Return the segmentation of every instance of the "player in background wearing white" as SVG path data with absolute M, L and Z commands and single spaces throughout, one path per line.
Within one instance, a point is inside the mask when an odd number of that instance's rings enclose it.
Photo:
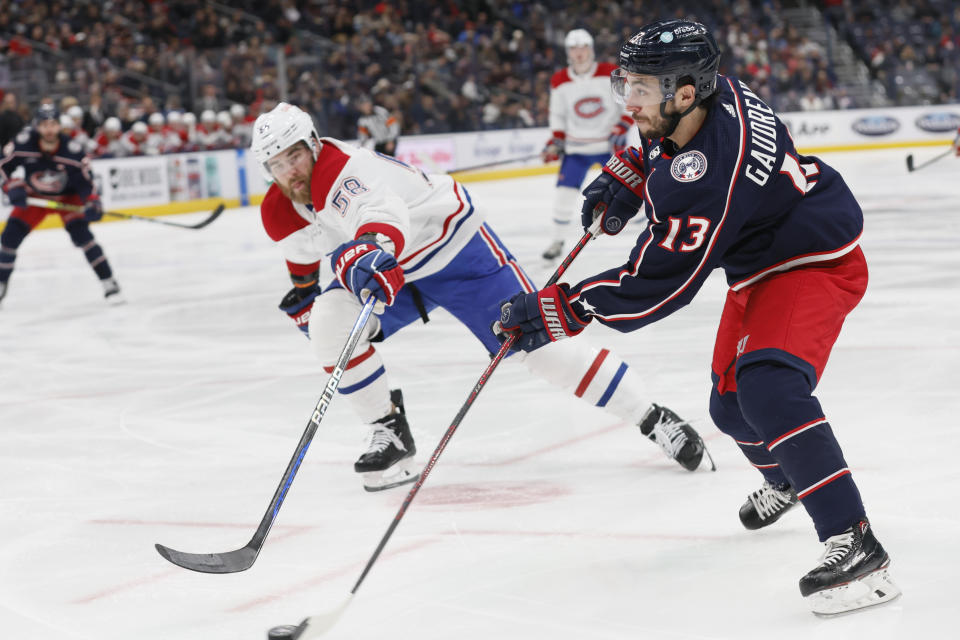
M 400 132 L 400 122 L 384 107 L 374 104 L 369 96 L 363 95 L 358 99 L 357 106 L 361 114 L 358 120 L 358 141 L 362 147 L 389 155 L 396 155 L 396 146 Z
M 617 65 L 595 61 L 593 37 L 585 29 L 574 29 L 567 34 L 564 42 L 569 65 L 552 75 L 549 102 L 549 126 L 552 134 L 541 155 L 544 162 L 561 160 L 553 208 L 552 242 L 543 254 L 543 259 L 552 260 L 560 257 L 575 211 L 579 212 L 580 188 L 590 167 L 596 164 L 604 164 L 612 152 L 616 153 L 626 145 L 626 135 L 633 123 L 622 107 L 613 101 L 609 88 L 609 76 Z
M 381 301 L 345 370 L 338 390 L 371 428 L 369 449 L 354 463 L 368 490 L 386 489 L 417 479 L 412 467 L 415 450 L 399 390 L 391 392 L 384 363 L 374 344 L 442 306 L 464 324 L 491 354 L 500 348 L 490 328 L 499 316 L 500 300 L 535 287 L 477 209 L 465 188 L 447 175 L 428 174 L 388 156 L 318 135 L 309 114 L 283 102 L 255 121 L 251 152 L 274 181 L 260 206 L 264 228 L 284 256 L 294 287 L 279 305 L 309 337 L 311 348 L 330 373 L 359 314 L 364 293 L 371 292 Z M 705 447 L 697 432 L 668 409 L 646 402 L 641 377 L 613 353 L 570 340 L 534 354 L 517 356 L 532 373 L 635 425 L 683 467 L 693 471 L 701 462 Z M 335 277 L 322 277 L 321 268 L 326 261 Z

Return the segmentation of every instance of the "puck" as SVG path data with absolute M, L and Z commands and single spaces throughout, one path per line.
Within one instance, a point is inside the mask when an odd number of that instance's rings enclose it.
M 271 628 L 268 632 L 268 640 L 291 640 L 295 638 L 295 634 L 298 628 L 296 625 L 282 625 Z

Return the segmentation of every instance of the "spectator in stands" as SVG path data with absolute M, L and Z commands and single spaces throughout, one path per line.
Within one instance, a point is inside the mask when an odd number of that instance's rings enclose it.
M 19 112 L 17 96 L 14 92 L 7 92 L 0 103 L 0 149 L 6 146 L 14 137 L 18 133 L 25 127 L 25 121 Z

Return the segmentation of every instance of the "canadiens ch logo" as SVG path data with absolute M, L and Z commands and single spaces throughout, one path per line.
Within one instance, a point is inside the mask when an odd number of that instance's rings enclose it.
M 587 97 L 576 102 L 574 106 L 574 111 L 579 117 L 587 119 L 593 118 L 603 113 L 605 109 L 602 99 L 598 97 Z
M 671 174 L 677 181 L 684 182 L 692 182 L 701 178 L 705 173 L 707 169 L 707 160 L 704 154 L 699 151 L 689 151 L 678 156 L 671 162 Z

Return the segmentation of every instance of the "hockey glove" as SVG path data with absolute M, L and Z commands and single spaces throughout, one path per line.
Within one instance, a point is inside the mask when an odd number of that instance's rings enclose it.
M 567 298 L 565 285 L 554 284 L 536 292 L 519 294 L 502 304 L 500 322 L 494 325 L 494 332 L 502 343 L 510 333 L 519 335 L 511 349 L 530 352 L 552 342 L 579 334 L 590 323 L 590 318 L 582 319 L 572 307 Z
M 627 144 L 627 135 L 630 127 L 634 123 L 631 118 L 624 116 L 621 120 L 616 123 L 610 132 L 609 141 L 611 148 L 613 154 L 618 154 L 626 148 Z
M 332 266 L 338 280 L 344 287 L 356 295 L 362 304 L 370 293 L 387 305 L 392 305 L 404 282 L 403 271 L 393 256 L 376 243 L 364 240 L 356 240 L 340 245 L 332 254 Z M 378 307 L 375 312 L 382 312 Z
M 643 183 L 645 178 L 638 148 L 629 148 L 618 154 L 610 156 L 601 174 L 582 192 L 585 197 L 581 213 L 581 220 L 584 230 L 590 229 L 596 216 L 602 216 L 602 231 L 609 235 L 615 235 L 620 232 L 629 220 L 636 215 L 643 204 Z
M 27 201 L 27 192 L 22 180 L 9 181 L 4 187 L 6 193 L 11 205 L 18 208 L 25 208 L 28 206 Z
M 543 162 L 552 162 L 557 161 L 565 154 L 565 133 L 561 131 L 553 131 L 552 136 L 545 146 L 541 154 Z
M 87 199 L 84 208 L 83 214 L 86 221 L 91 222 L 99 221 L 104 216 L 102 204 L 97 194 L 91 194 Z
M 319 287 L 315 286 L 303 288 L 294 287 L 286 294 L 279 305 L 281 310 L 287 313 L 301 331 L 309 338 L 309 321 L 312 309 L 312 305 L 315 299 L 320 293 Z

